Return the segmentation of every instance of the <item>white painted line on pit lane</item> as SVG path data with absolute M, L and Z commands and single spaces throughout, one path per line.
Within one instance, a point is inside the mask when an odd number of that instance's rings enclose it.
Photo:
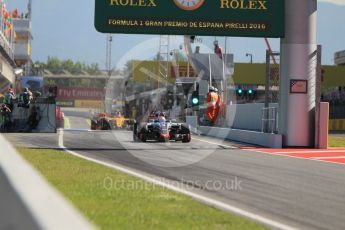
M 256 148 L 252 149 L 243 149 L 241 150 L 249 151 L 266 154 L 273 156 L 280 156 L 298 159 L 309 160 L 325 163 L 337 164 L 338 165 L 344 165 L 344 163 L 336 162 L 326 161 L 321 158 L 320 159 L 316 157 L 317 158 L 312 157 L 310 158 L 294 156 L 287 155 L 287 154 L 294 153 L 324 153 L 331 152 L 335 153 L 340 152 L 340 153 L 344 152 L 345 154 L 345 150 L 320 150 L 303 151 L 285 152 L 273 152 L 275 153 L 270 152 L 266 152 L 259 149 L 254 149 Z M 193 137 L 193 139 L 203 142 L 215 145 L 222 146 L 230 148 L 237 149 L 237 148 L 233 146 L 229 146 L 203 140 L 199 139 Z M 325 159 L 330 159 L 329 157 L 325 157 Z
M 199 194 L 179 187 L 175 185 L 170 184 L 158 179 L 155 179 L 153 175 L 151 177 L 132 169 L 113 163 L 108 163 L 89 157 L 87 157 L 74 151 L 69 150 L 64 146 L 63 135 L 64 130 L 60 130 L 59 135 L 59 147 L 70 154 L 83 159 L 111 168 L 141 179 L 154 184 L 191 197 L 204 203 L 236 214 L 240 215 L 253 220 L 264 224 L 272 227 L 284 230 L 297 230 L 297 229 L 279 222 L 270 219 L 244 210 L 236 207 L 217 200 Z
M 63 138 L 63 134 L 64 130 L 63 129 L 59 129 L 61 130 L 58 130 L 59 134 L 58 139 L 58 144 L 60 148 L 65 149 L 64 144 Z
M 224 147 L 228 148 L 237 149 L 236 147 L 228 145 L 226 145 L 214 142 L 204 140 L 192 137 L 193 141 L 194 139 L 198 141 L 203 142 L 210 144 Z
M 72 131 L 87 132 L 91 132 L 94 130 L 86 129 L 80 129 L 70 128 L 66 128 L 68 129 L 63 129 L 63 130 L 68 131 Z
M 344 153 L 345 155 L 345 149 L 341 150 L 333 150 L 329 149 L 331 150 L 309 150 L 303 151 L 302 149 L 302 151 L 280 152 L 274 152 L 274 154 L 290 154 L 307 153 Z
M 317 159 L 310 157 L 305 157 L 295 156 L 287 155 L 288 153 L 286 152 L 282 153 L 268 152 L 262 151 L 259 149 L 244 149 L 242 150 L 250 151 L 256 153 L 268 155 L 274 157 L 274 156 L 278 156 L 290 158 L 305 160 L 313 161 L 330 164 L 335 164 L 344 166 L 344 163 L 330 161 L 326 161 L 321 159 Z
M 326 156 L 324 157 L 310 157 L 313 159 L 323 160 L 326 159 L 345 159 L 345 156 L 332 156 L 334 157 L 328 156 L 329 157 Z

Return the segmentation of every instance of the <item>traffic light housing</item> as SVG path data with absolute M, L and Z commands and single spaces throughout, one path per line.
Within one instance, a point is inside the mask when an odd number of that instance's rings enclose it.
M 243 89 L 241 88 L 237 88 L 236 90 L 236 94 L 239 99 L 251 100 L 255 100 L 257 97 L 257 90 L 252 88 L 247 88 Z
M 192 108 L 198 108 L 200 103 L 199 92 L 197 91 L 193 91 L 191 99 L 191 102 Z
M 172 109 L 172 108 L 174 104 L 174 94 L 172 92 L 168 92 L 167 99 L 167 105 L 168 109 Z
M 255 89 L 248 89 L 247 93 L 248 91 L 248 99 L 251 100 L 256 100 L 257 98 L 257 90 Z
M 243 94 L 243 90 L 240 88 L 239 87 L 236 91 L 236 93 L 238 96 L 242 96 Z
M 172 108 L 174 104 L 174 96 L 173 92 L 169 91 L 168 90 L 164 97 L 162 97 L 161 103 L 163 106 L 165 110 L 167 110 L 172 109 Z

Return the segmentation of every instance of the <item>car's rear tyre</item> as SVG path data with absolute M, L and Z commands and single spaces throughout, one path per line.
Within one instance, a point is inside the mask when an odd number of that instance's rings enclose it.
M 183 136 L 182 141 L 183 143 L 187 143 L 191 141 L 191 133 L 188 125 L 184 124 L 181 125 L 181 130 L 180 132 Z
M 96 130 L 97 124 L 94 120 L 91 120 L 91 130 Z
M 191 134 L 189 134 L 191 133 L 187 134 L 183 137 L 182 142 L 185 143 L 189 143 L 191 140 Z
M 145 125 L 141 124 L 140 126 L 140 130 L 139 135 L 138 135 L 140 139 L 142 142 L 146 142 L 147 140 L 146 134 L 148 133 L 146 126 L 146 123 Z
M 146 136 L 144 135 L 146 134 L 140 134 L 140 139 L 142 142 L 146 142 L 147 140 Z

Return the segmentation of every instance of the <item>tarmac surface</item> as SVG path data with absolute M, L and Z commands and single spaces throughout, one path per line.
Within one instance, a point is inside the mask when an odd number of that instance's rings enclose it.
M 63 143 L 65 147 L 77 153 L 90 158 L 127 167 L 146 174 L 153 175 L 179 182 L 186 183 L 199 189 L 200 194 L 220 201 L 298 229 L 345 229 L 345 224 L 343 220 L 345 215 L 345 165 L 289 157 L 256 151 L 255 147 L 227 141 L 223 141 L 203 136 L 193 136 L 190 143 L 171 142 L 165 143 L 150 142 L 144 143 L 132 142 L 132 132 L 123 130 L 113 131 L 90 131 L 84 112 L 65 111 L 65 115 L 70 119 L 71 129 L 63 131 Z M 58 135 L 44 135 L 39 137 L 28 134 L 6 134 L 7 139 L 17 146 L 25 146 L 35 148 L 59 148 Z

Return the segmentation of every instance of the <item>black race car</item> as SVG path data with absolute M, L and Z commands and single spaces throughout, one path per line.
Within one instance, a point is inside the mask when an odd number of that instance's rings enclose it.
M 179 141 L 186 143 L 191 141 L 191 133 L 187 124 L 179 123 L 168 120 L 164 122 L 160 122 L 158 119 L 154 119 L 146 123 L 135 123 L 133 129 L 133 137 L 134 141 L 140 141 L 145 142 L 149 140 L 165 142 L 170 140 Z
M 100 118 L 98 119 L 91 119 L 91 130 L 110 130 L 114 129 L 112 123 L 106 118 Z

